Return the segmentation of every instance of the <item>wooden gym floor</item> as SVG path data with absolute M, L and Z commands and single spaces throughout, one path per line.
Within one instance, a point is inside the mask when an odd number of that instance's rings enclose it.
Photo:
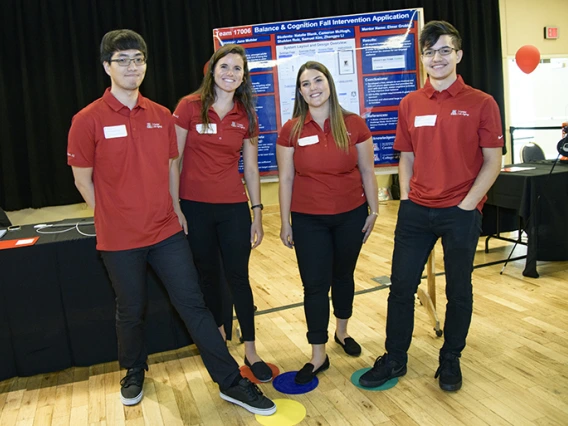
M 501 264 L 476 268 L 473 275 L 474 291 L 474 314 L 466 348 L 461 358 L 464 386 L 458 393 L 446 393 L 440 390 L 434 377 L 442 339 L 436 337 L 425 309 L 417 302 L 414 337 L 409 353 L 408 372 L 393 389 L 382 392 L 363 391 L 350 384 L 350 376 L 354 371 L 371 365 L 383 351 L 387 290 L 372 278 L 389 276 L 398 201 L 390 201 L 381 205 L 381 213 L 373 234 L 361 252 L 355 277 L 357 293 L 349 331 L 364 349 L 360 358 L 350 358 L 333 342 L 334 320 L 330 320 L 328 352 L 332 368 L 320 375 L 320 385 L 308 394 L 287 396 L 279 393 L 268 383 L 260 387 L 271 398 L 288 398 L 301 402 L 308 411 L 302 425 L 568 425 L 568 262 L 539 262 L 540 279 L 522 277 L 524 260 L 511 262 L 500 276 Z M 173 351 L 151 355 L 144 388 L 144 400 L 135 407 L 123 407 L 119 398 L 121 372 L 116 362 L 28 377 L 14 378 L 0 382 L 0 425 L 238 425 L 259 424 L 251 413 L 219 399 L 217 386 L 208 375 L 194 345 Z M 264 216 L 265 239 L 253 253 L 250 264 L 250 274 L 258 312 L 256 320 L 258 352 L 266 361 L 276 364 L 282 372 L 296 370 L 309 360 L 310 348 L 305 338 L 306 330 L 302 303 L 302 288 L 293 251 L 284 247 L 278 238 L 280 220 L 276 207 L 267 207 Z M 8 213 L 14 224 L 35 223 L 67 217 L 90 216 L 91 212 L 78 206 Z M 507 258 L 513 244 L 492 240 L 489 254 L 484 254 L 482 238 L 474 262 L 478 265 Z M 443 323 L 445 307 L 444 279 L 442 275 L 437 278 L 438 315 Z M 235 338 L 228 346 L 231 352 L 242 365 L 244 348 Z M 442 249 L 439 243 L 436 248 L 436 270 L 443 273 Z M 524 255 L 525 247 L 518 247 L 513 256 Z

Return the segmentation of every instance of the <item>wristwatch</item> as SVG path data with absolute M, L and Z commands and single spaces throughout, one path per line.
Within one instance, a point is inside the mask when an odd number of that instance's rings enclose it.
M 256 208 L 260 208 L 261 212 L 262 211 L 264 207 L 262 203 L 254 205 L 251 206 L 251 210 L 255 209 Z

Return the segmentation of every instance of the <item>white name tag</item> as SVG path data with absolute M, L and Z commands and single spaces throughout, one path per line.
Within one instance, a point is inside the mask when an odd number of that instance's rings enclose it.
M 103 128 L 105 137 L 107 139 L 117 138 L 122 137 L 126 137 L 127 135 L 127 130 L 125 125 L 118 125 L 116 126 L 107 126 Z
M 319 142 L 319 139 L 317 135 L 312 135 L 314 136 L 310 136 L 298 139 L 298 143 L 300 146 L 304 146 L 311 145 L 315 144 Z
M 198 124 L 196 125 L 196 129 L 199 134 L 216 134 L 217 132 L 217 127 L 216 123 L 210 123 L 207 127 L 203 124 Z
M 415 117 L 414 126 L 417 127 L 431 126 L 435 126 L 437 115 L 426 115 L 422 116 L 417 116 Z

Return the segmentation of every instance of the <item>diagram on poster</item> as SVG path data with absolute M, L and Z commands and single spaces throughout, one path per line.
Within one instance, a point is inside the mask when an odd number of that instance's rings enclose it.
M 398 113 L 398 104 L 405 95 L 417 89 L 421 84 L 418 56 L 418 36 L 422 22 L 422 8 L 373 13 L 214 29 L 213 34 L 215 49 L 227 43 L 241 44 L 246 51 L 253 86 L 257 95 L 257 110 L 260 131 L 259 144 L 259 167 L 262 175 L 277 173 L 275 146 L 278 132 L 292 116 L 296 92 L 296 79 L 299 68 L 307 61 L 314 60 L 323 63 L 329 70 L 333 77 L 341 106 L 345 109 L 358 114 L 365 118 L 372 133 L 376 167 L 397 165 L 399 156 L 393 149 Z
M 295 98 L 297 71 L 307 60 L 316 60 L 325 65 L 333 76 L 341 106 L 347 110 L 359 113 L 359 97 L 358 80 L 355 71 L 355 57 L 354 53 L 356 48 L 354 39 L 337 41 L 333 46 L 323 42 L 283 45 L 276 45 L 276 52 L 279 87 L 279 95 L 281 110 L 281 123 L 283 124 L 291 118 Z

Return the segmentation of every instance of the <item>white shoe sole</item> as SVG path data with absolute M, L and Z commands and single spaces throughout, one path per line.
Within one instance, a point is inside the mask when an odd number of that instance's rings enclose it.
M 272 407 L 266 409 L 256 408 L 249 405 L 224 394 L 220 391 L 220 397 L 224 400 L 240 406 L 253 414 L 257 414 L 267 416 L 274 414 L 276 411 L 276 407 L 275 403 Z
M 143 396 L 143 389 L 136 397 L 132 398 L 126 398 L 121 395 L 121 402 L 126 406 L 130 406 L 138 404 L 141 400 Z

